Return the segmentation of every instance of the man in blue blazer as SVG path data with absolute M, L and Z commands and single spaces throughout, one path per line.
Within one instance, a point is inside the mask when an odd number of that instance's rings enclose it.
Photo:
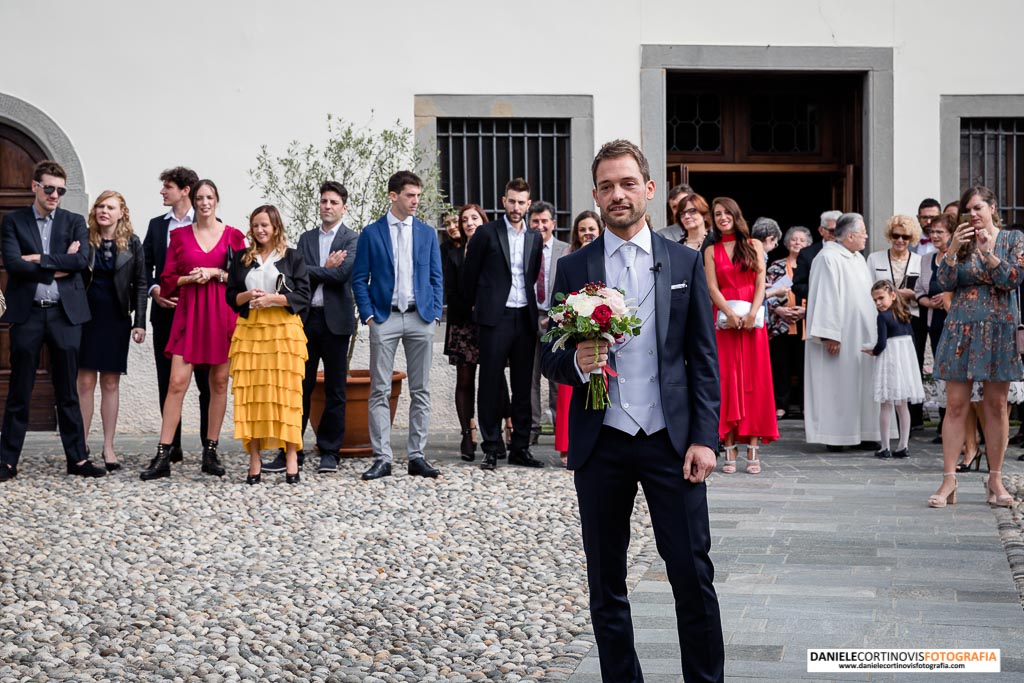
M 567 294 L 595 281 L 623 288 L 642 322 L 641 333 L 610 349 L 607 341 L 588 341 L 557 351 L 548 342 L 542 357 L 542 371 L 551 380 L 574 387 L 570 408 L 568 468 L 574 470 L 586 558 L 592 617 L 604 680 L 625 683 L 644 680 L 634 646 L 626 582 L 626 551 L 629 544 L 631 514 L 639 482 L 648 502 L 658 548 L 663 558 L 674 597 L 685 681 L 723 681 L 724 652 L 719 607 L 714 587 L 705 479 L 713 471 L 718 440 L 719 384 L 714 323 L 705 275 L 698 253 L 655 234 L 645 225 L 646 206 L 656 191 L 645 156 L 633 143 L 619 139 L 603 146 L 593 163 L 594 195 L 608 230 L 592 244 L 561 259 L 552 292 Z M 585 408 L 589 373 L 610 366 L 617 374 L 609 384 L 609 406 L 603 410 Z
M 61 198 L 66 192 L 66 173 L 58 163 L 46 159 L 35 166 L 31 188 L 36 198 L 31 206 L 13 212 L 4 217 L 0 231 L 3 262 L 8 275 L 6 298 L 8 307 L 1 320 L 10 324 L 10 379 L 0 441 L 0 482 L 15 478 L 28 423 L 30 398 L 34 387 L 41 348 L 45 345 L 49 353 L 59 429 L 67 461 L 67 474 L 91 477 L 105 476 L 106 470 L 93 465 L 88 458 L 77 390 L 78 358 L 82 325 L 91 318 L 81 273 L 87 269 L 88 234 L 84 217 L 58 208 Z
M 390 396 L 395 353 L 401 340 L 406 355 L 410 402 L 408 453 L 408 474 L 436 478 L 439 473 L 424 457 L 430 415 L 429 373 L 431 365 L 434 329 L 442 314 L 443 280 L 436 230 L 414 217 L 422 189 L 422 180 L 410 171 L 398 171 L 388 180 L 388 190 L 391 208 L 387 214 L 363 229 L 359 237 L 352 277 L 352 289 L 361 320 L 369 327 L 371 385 L 368 409 L 370 436 L 376 462 L 361 476 L 364 481 L 391 475 L 392 466 Z

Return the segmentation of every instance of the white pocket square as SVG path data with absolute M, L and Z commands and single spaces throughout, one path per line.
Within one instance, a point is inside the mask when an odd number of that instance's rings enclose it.
M 685 282 L 681 282 L 683 283 L 675 284 L 671 285 L 671 290 L 684 289 L 688 287 L 688 284 Z

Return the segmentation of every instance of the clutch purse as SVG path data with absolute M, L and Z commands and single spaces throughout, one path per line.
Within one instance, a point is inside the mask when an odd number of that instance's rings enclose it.
M 1016 349 L 1019 354 L 1024 354 L 1024 325 L 1019 325 L 1016 331 Z
M 751 302 L 743 300 L 727 300 L 727 304 L 732 311 L 741 318 L 749 314 L 751 307 Z M 759 328 L 764 327 L 764 306 L 758 307 L 754 327 Z M 717 315 L 716 320 L 716 326 L 720 329 L 726 329 L 727 317 L 725 313 L 720 310 Z

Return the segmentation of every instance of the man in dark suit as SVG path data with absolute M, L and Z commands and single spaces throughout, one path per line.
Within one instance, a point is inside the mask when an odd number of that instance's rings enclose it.
M 88 232 L 83 216 L 59 209 L 60 198 L 66 193 L 66 173 L 58 163 L 46 159 L 35 166 L 31 188 L 35 196 L 32 206 L 14 211 L 3 218 L 1 232 L 3 264 L 8 274 L 7 307 L 1 321 L 9 323 L 11 373 L 0 442 L 0 482 L 15 478 L 28 422 L 30 398 L 34 387 L 41 348 L 45 345 L 48 351 L 55 394 L 59 430 L 67 461 L 67 474 L 91 477 L 103 477 L 107 470 L 93 465 L 88 458 L 77 390 L 78 358 L 82 325 L 91 318 L 81 273 L 87 269 Z
M 813 260 L 820 252 L 825 243 L 833 240 L 835 233 L 835 225 L 842 212 L 833 210 L 822 213 L 820 217 L 819 233 L 823 240 L 804 247 L 799 254 L 793 276 L 793 283 L 791 289 L 796 298 L 797 304 L 807 300 L 808 296 L 810 271 Z
M 509 367 L 513 432 L 508 463 L 540 468 L 544 465 L 528 451 L 532 419 L 531 388 L 538 310 L 535 286 L 540 271 L 543 237 L 528 229 L 524 219 L 530 206 L 530 187 L 523 178 L 515 178 L 507 183 L 502 201 L 505 211 L 505 217 L 479 227 L 468 245 L 463 274 L 463 286 L 466 292 L 475 292 L 474 317 L 480 328 L 478 418 L 484 455 L 483 470 L 494 470 L 504 447 L 501 432 L 505 366 Z
M 164 268 L 171 232 L 177 228 L 191 225 L 194 221 L 194 211 L 190 198 L 190 191 L 200 179 L 194 170 L 184 167 L 176 167 L 159 174 L 162 185 L 161 194 L 164 206 L 170 207 L 167 213 L 150 220 L 143 243 L 143 247 L 147 276 L 149 280 L 149 294 L 153 301 L 150 311 L 150 320 L 153 330 L 154 358 L 157 374 L 159 402 L 162 413 L 170 381 L 171 361 L 165 354 L 178 297 L 161 297 L 159 281 Z M 200 434 L 205 437 L 207 430 L 210 395 L 208 368 L 196 366 L 193 372 L 199 395 L 200 421 Z M 175 431 L 170 454 L 170 462 L 180 462 L 184 459 L 181 444 L 181 424 L 180 419 Z
M 392 465 L 390 397 L 396 350 L 400 341 L 405 351 L 410 401 L 407 472 L 411 475 L 436 478 L 440 472 L 423 457 L 429 429 L 430 402 L 429 381 L 434 331 L 443 311 L 443 278 L 436 230 L 415 218 L 423 183 L 417 175 L 409 171 L 399 171 L 389 178 L 387 191 L 392 206 L 385 215 L 363 229 L 359 236 L 352 274 L 352 290 L 362 321 L 369 327 L 371 385 L 368 405 L 370 437 L 376 461 L 362 475 L 362 480 L 372 480 L 391 475 Z
M 315 387 L 320 361 L 324 363 L 324 409 L 316 434 L 316 446 L 320 454 L 318 473 L 337 472 L 339 452 L 345 432 L 347 357 L 350 338 L 355 330 L 355 310 L 351 287 L 352 267 L 355 259 L 358 235 L 341 222 L 347 210 L 348 191 L 341 183 L 329 179 L 321 185 L 319 209 L 322 225 L 302 233 L 299 239 L 298 250 L 305 260 L 312 293 L 311 305 L 304 323 L 308 356 L 303 384 L 303 404 L 302 431 L 306 430 L 312 393 Z M 285 470 L 283 452 L 274 462 L 263 467 L 270 472 Z
M 567 294 L 593 282 L 607 282 L 624 289 L 627 300 L 635 299 L 642 332 L 609 350 L 607 341 L 585 341 L 557 351 L 548 343 L 541 362 L 546 377 L 574 387 L 570 408 L 568 468 L 574 471 L 586 555 L 592 617 L 604 681 L 626 683 L 644 680 L 635 650 L 626 582 L 626 555 L 637 483 L 642 484 L 674 598 L 685 681 L 723 681 L 724 653 L 719 606 L 714 588 L 705 479 L 713 471 L 718 440 L 719 381 L 712 309 L 699 253 L 652 233 L 645 223 L 646 207 L 656 191 L 645 156 L 633 143 L 619 139 L 603 146 L 593 162 L 594 196 L 608 230 L 591 245 L 562 258 L 553 291 Z M 618 375 L 609 385 L 609 406 L 605 409 L 586 409 L 589 372 L 613 366 Z

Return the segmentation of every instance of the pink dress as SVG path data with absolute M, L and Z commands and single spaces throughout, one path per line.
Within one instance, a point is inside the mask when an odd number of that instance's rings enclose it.
M 227 363 L 231 339 L 238 315 L 228 306 L 226 299 L 226 285 L 214 280 L 204 284 L 188 284 L 178 287 L 178 277 L 186 276 L 196 267 L 227 269 L 228 248 L 237 251 L 245 248 L 244 234 L 234 227 L 225 226 L 221 239 L 211 251 L 205 252 L 196 240 L 193 226 L 185 226 L 172 231 L 165 264 L 160 283 L 162 297 L 178 297 L 168 343 L 165 349 L 165 356 L 181 355 L 186 362 L 197 365 L 217 365 Z

